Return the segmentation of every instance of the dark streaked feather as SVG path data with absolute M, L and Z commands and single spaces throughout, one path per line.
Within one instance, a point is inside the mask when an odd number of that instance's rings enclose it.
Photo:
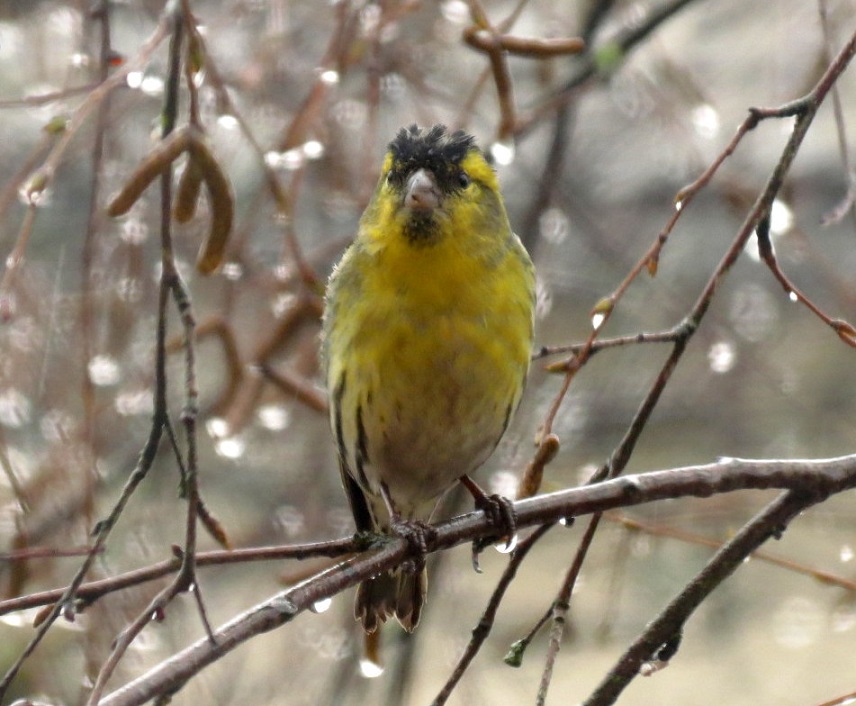
M 356 528 L 358 532 L 370 532 L 377 531 L 374 520 L 364 493 L 349 471 L 344 460 L 340 458 L 340 470 L 342 479 L 342 483 L 355 521 Z

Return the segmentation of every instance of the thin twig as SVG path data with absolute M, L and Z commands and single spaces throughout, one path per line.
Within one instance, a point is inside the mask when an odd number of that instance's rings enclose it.
M 634 532 L 638 532 L 657 537 L 666 537 L 690 544 L 711 548 L 718 550 L 722 548 L 726 542 L 671 527 L 662 526 L 644 522 L 616 513 L 604 513 L 604 519 L 621 525 Z M 838 587 L 851 592 L 856 592 L 856 581 L 830 572 L 812 567 L 759 550 L 751 554 L 752 559 L 756 559 L 807 576 L 827 585 Z
M 589 353 L 590 357 L 603 350 L 640 344 L 655 343 L 673 343 L 682 333 L 681 327 L 679 326 L 664 331 L 647 333 L 643 332 L 636 334 L 605 339 L 597 339 L 592 343 Z M 552 346 L 542 346 L 532 356 L 532 361 L 562 353 L 571 353 L 575 355 L 584 349 L 586 343 L 576 343 L 568 345 Z M 550 364 L 545 368 L 551 372 L 564 372 L 569 362 L 565 360 Z
M 508 142 L 513 136 L 517 121 L 512 82 L 505 49 L 503 48 L 499 33 L 490 22 L 480 0 L 468 0 L 471 14 L 477 29 L 468 35 L 474 37 L 480 32 L 481 40 L 472 45 L 488 54 L 496 88 L 500 114 L 500 122 L 497 132 L 497 142 Z
M 132 642 L 149 623 L 163 614 L 166 607 L 176 595 L 187 590 L 193 585 L 195 566 L 196 509 L 195 500 L 198 496 L 195 484 L 195 436 L 188 439 L 188 456 L 184 463 L 184 488 L 188 498 L 185 544 L 180 569 L 169 585 L 160 591 L 149 604 L 115 639 L 108 657 L 101 666 L 87 701 L 87 706 L 94 706 L 99 703 L 105 686 Z M 179 301 L 180 280 L 175 264 L 171 230 L 172 206 L 172 161 L 161 170 L 161 271 L 157 313 L 155 409 L 159 414 L 162 430 L 169 425 L 167 396 L 166 349 L 166 336 L 168 305 L 171 296 Z M 184 18 L 180 8 L 173 6 L 172 33 L 169 46 L 169 67 L 162 120 L 162 139 L 167 138 L 174 129 L 177 121 L 181 55 L 184 33 Z M 188 413 L 187 406 L 196 404 L 192 367 L 186 393 L 186 407 L 182 419 L 187 425 L 187 417 L 195 421 L 195 416 Z M 187 302 L 180 302 L 178 307 L 182 316 L 182 323 L 187 326 L 186 318 L 190 317 L 190 334 L 192 338 L 192 319 Z M 192 364 L 192 346 L 186 341 L 186 355 Z
M 570 599 L 584 562 L 586 551 L 577 551 L 573 561 L 564 578 L 560 589 L 553 603 L 551 617 L 552 623 L 545 664 L 536 699 L 536 706 L 544 706 L 556 659 L 560 648 L 568 613 L 570 609 Z M 591 544 L 602 517 L 602 513 L 595 513 L 590 519 L 581 541 L 581 545 L 587 547 Z
M 738 135 L 744 135 L 749 125 L 766 118 L 796 116 L 796 121 L 791 135 L 774 170 L 731 244 L 684 320 L 676 329 L 680 334 L 673 344 L 673 349 L 641 405 L 622 440 L 596 478 L 613 477 L 622 471 L 628 461 L 637 440 L 688 342 L 701 322 L 725 276 L 743 251 L 748 240 L 769 211 L 818 108 L 837 78 L 847 65 L 856 49 L 856 33 L 851 39 L 812 91 L 805 97 L 777 108 L 750 110 L 750 115 L 738 131 Z M 569 362 L 566 378 L 573 375 L 591 351 L 594 339 L 591 335 L 580 351 Z M 616 291 L 604 300 L 608 303 L 598 309 L 605 320 L 613 310 L 615 302 L 626 288 L 627 278 Z M 713 172 L 708 171 L 681 193 L 684 200 L 693 195 L 708 181 Z M 734 148 L 736 137 L 725 151 Z
M 804 98 L 774 109 L 753 109 L 744 125 L 768 117 L 797 116 L 794 129 L 778 163 L 735 238 L 718 265 L 681 326 L 681 335 L 674 341 L 672 350 L 637 411 L 624 436 L 607 461 L 592 478 L 593 483 L 605 478 L 614 478 L 621 474 L 628 463 L 637 442 L 686 348 L 689 341 L 700 324 L 725 276 L 743 251 L 754 230 L 767 218 L 774 199 L 780 188 L 818 107 L 856 49 L 856 34 L 850 44 L 830 66 L 813 91 Z M 558 402 L 566 393 L 571 379 L 590 353 L 596 326 L 580 353 L 569 361 L 564 383 L 548 415 L 549 423 L 558 408 Z M 587 534 L 577 551 L 574 563 L 582 563 L 593 538 L 593 532 Z M 605 320 L 613 310 L 615 299 L 607 299 L 605 304 L 595 307 Z M 545 671 L 545 679 L 548 684 L 555 651 L 550 651 Z M 554 624 L 554 637 L 563 626 Z M 538 696 L 545 695 L 545 680 Z M 697 188 L 688 192 L 690 196 L 696 194 Z M 620 286 L 616 296 L 624 292 Z M 736 145 L 737 136 L 730 145 Z M 746 132 L 738 131 L 738 137 Z M 839 336 L 845 337 L 840 329 Z
M 837 84 L 832 89 L 833 110 L 834 114 L 841 162 L 845 175 L 847 186 L 845 197 L 841 204 L 830 214 L 823 219 L 824 224 L 834 223 L 842 219 L 846 213 L 850 213 L 853 226 L 856 231 L 856 173 L 853 169 L 850 156 L 843 108 Z M 825 0 L 818 0 L 818 7 L 823 35 L 823 49 L 827 65 L 833 60 L 827 5 Z
M 521 563 L 532 548 L 554 525 L 546 524 L 538 528 L 519 543 L 511 555 L 508 563 L 494 590 L 486 607 L 476 626 L 473 630 L 471 639 L 449 678 L 431 704 L 431 706 L 441 706 L 445 704 L 452 692 L 488 637 L 493 626 L 498 609 L 507 589 L 511 584 Z
M 84 467 L 84 482 L 86 490 L 83 514 L 88 524 L 92 519 L 97 478 L 95 466 L 96 451 L 96 399 L 95 386 L 87 369 L 94 352 L 94 310 L 92 273 L 99 225 L 101 219 L 100 204 L 103 174 L 104 150 L 110 114 L 111 94 L 107 93 L 99 104 L 95 121 L 95 136 L 92 152 L 92 172 L 86 229 L 81 255 L 81 283 L 82 293 L 79 312 L 82 347 L 82 358 L 81 393 L 83 412 L 83 424 L 82 435 L 87 452 Z M 110 64 L 113 53 L 111 42 L 110 3 L 102 0 L 92 15 L 99 21 L 100 33 L 99 64 L 99 82 L 104 83 L 109 76 Z
M 642 271 L 656 274 L 660 255 L 679 219 L 695 196 L 708 184 L 724 161 L 731 156 L 745 135 L 756 127 L 761 120 L 794 116 L 794 104 L 789 104 L 777 109 L 764 109 L 750 108 L 749 114 L 739 127 L 729 143 L 697 179 L 680 189 L 675 197 L 676 207 L 666 224 L 646 251 L 637 261 L 613 292 L 599 301 L 591 313 L 599 317 L 598 328 L 602 328 L 627 290 Z M 552 364 L 551 369 L 565 371 L 581 365 L 579 359 L 583 353 L 587 358 L 601 348 L 638 342 L 673 342 L 686 334 L 683 325 L 679 325 L 661 334 L 637 334 L 639 341 L 634 341 L 631 336 L 613 341 L 601 342 L 590 340 L 569 347 L 572 357 L 561 363 Z
M 38 203 L 31 200 L 26 209 L 12 252 L 7 256 L 3 275 L 0 279 L 0 297 L 8 297 L 15 286 L 15 280 L 22 265 L 37 213 Z
M 493 33 L 479 26 L 475 26 L 466 29 L 463 35 L 465 42 L 476 49 L 489 53 L 500 50 L 517 56 L 535 58 L 547 58 L 581 53 L 585 48 L 585 44 L 582 39 L 576 37 L 564 38 L 549 38 L 525 37 L 497 32 Z
M 342 557 L 364 549 L 367 542 L 351 538 L 293 545 L 283 545 L 198 552 L 196 558 L 197 566 L 219 566 L 264 561 L 301 560 L 319 557 Z M 81 610 L 95 602 L 105 595 L 160 579 L 178 571 L 181 566 L 181 559 L 176 557 L 149 566 L 136 569 L 107 578 L 81 584 L 75 594 L 75 610 Z M 0 601 L 0 616 L 15 612 L 53 604 L 62 599 L 66 589 L 58 588 Z
M 856 347 L 856 329 L 853 325 L 842 319 L 834 319 L 828 315 L 788 278 L 779 265 L 772 244 L 770 236 L 770 217 L 765 217 L 760 222 L 756 230 L 759 254 L 761 258 L 781 285 L 791 301 L 802 303 L 818 318 L 835 331 L 839 338 L 852 347 Z
M 453 122 L 454 127 L 462 127 L 468 123 L 476 103 L 490 76 L 492 71 L 491 67 L 488 67 L 483 70 L 474 84 L 469 96 L 463 105 L 457 117 Z M 506 33 L 512 28 L 530 0 L 518 0 L 515 6 L 506 18 L 496 25 L 497 30 L 502 33 Z
M 43 130 L 42 136 L 37 145 L 33 147 L 29 155 L 18 167 L 7 181 L 0 193 L 0 218 L 4 218 L 7 210 L 14 203 L 18 201 L 21 195 L 21 186 L 42 161 L 60 132 L 64 130 L 64 126 L 59 131 L 51 130 Z
M 93 83 L 76 86 L 41 94 L 30 95 L 18 99 L 0 100 L 0 109 L 27 108 L 35 106 L 39 106 L 59 101 L 64 101 L 72 97 L 82 94 L 88 94 L 100 84 L 100 82 L 93 82 Z
M 852 705 L 856 697 L 856 690 L 847 694 L 836 697 L 832 699 L 816 705 L 817 706 L 843 706 Z
M 29 547 L 0 553 L 0 562 L 15 562 L 23 560 L 46 558 L 69 557 L 77 557 L 87 555 L 93 549 L 85 545 L 84 547 L 63 549 L 59 548 L 45 547 Z
M 144 68 L 164 39 L 169 35 L 171 19 L 168 13 L 164 13 L 150 37 L 146 39 L 136 56 L 121 65 L 105 80 L 87 94 L 86 98 L 74 112 L 61 136 L 54 145 L 37 173 L 39 176 L 36 189 L 31 189 L 31 193 L 35 193 L 48 187 L 62 161 L 68 146 L 72 139 L 86 123 L 90 113 L 99 105 L 110 92 L 125 82 L 129 73 Z

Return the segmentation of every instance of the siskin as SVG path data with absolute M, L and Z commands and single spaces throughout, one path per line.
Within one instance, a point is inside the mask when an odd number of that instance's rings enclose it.
M 494 171 L 472 137 L 460 131 L 449 133 L 442 124 L 423 130 L 415 126 L 401 129 L 390 144 L 374 194 L 361 219 L 357 236 L 333 271 L 327 290 L 322 352 L 331 399 L 331 424 L 336 440 L 343 481 L 358 531 L 396 532 L 425 527 L 441 495 L 460 478 L 478 499 L 477 488 L 467 476 L 489 457 L 505 431 L 521 397 L 528 370 L 533 333 L 534 269 L 528 254 L 510 226 Z M 419 623 L 427 585 L 423 561 L 417 571 L 384 573 L 363 582 L 356 593 L 355 616 L 370 634 L 391 615 L 409 632 Z

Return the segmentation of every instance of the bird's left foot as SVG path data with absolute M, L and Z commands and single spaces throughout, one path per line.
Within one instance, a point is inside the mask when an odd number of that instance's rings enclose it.
M 512 502 L 506 497 L 496 494 L 488 495 L 468 476 L 464 475 L 460 478 L 462 483 L 473 496 L 476 509 L 483 510 L 490 524 L 498 530 L 498 534 L 475 540 L 473 544 L 473 567 L 477 572 L 481 572 L 478 560 L 478 556 L 485 547 L 498 542 L 504 542 L 506 547 L 510 547 L 516 535 L 517 529 L 517 516 Z

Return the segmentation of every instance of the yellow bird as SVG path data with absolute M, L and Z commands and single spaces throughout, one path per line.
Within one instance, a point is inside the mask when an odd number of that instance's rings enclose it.
M 406 533 L 425 527 L 441 495 L 460 478 L 475 495 L 478 491 L 467 476 L 488 458 L 500 440 L 520 400 L 528 370 L 533 335 L 534 269 L 528 254 L 510 226 L 495 174 L 473 137 L 460 131 L 449 133 L 442 124 L 423 130 L 415 126 L 401 129 L 389 145 L 377 187 L 361 219 L 357 236 L 333 271 L 328 284 L 322 350 L 331 405 L 331 424 L 337 445 L 342 477 L 358 531 Z M 423 563 L 415 573 L 401 570 L 365 580 L 358 588 L 354 614 L 370 634 L 392 614 L 408 632 L 417 627 L 428 586 Z

